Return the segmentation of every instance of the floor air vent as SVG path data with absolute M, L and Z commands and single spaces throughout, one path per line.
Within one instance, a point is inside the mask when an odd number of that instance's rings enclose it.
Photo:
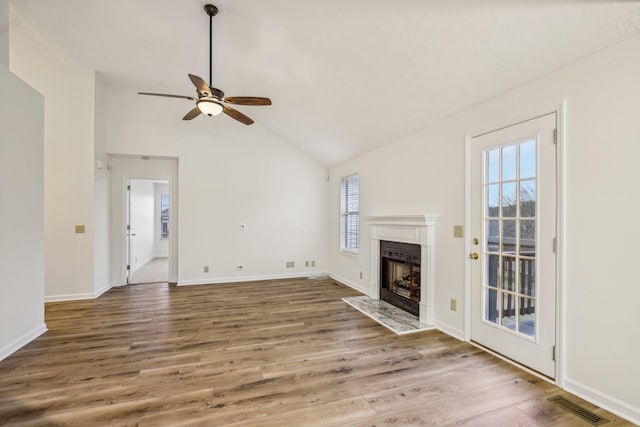
M 581 418 L 593 425 L 598 426 L 610 421 L 601 417 L 594 413 L 575 404 L 571 402 L 565 398 L 560 396 L 555 396 L 548 399 L 550 401 L 563 407 L 568 411 Z

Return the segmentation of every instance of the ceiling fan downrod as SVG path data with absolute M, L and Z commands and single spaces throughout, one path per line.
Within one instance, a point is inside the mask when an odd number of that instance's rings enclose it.
M 206 4 L 204 7 L 205 12 L 206 12 L 210 19 L 209 28 L 209 86 L 212 86 L 212 20 L 213 16 L 217 15 L 219 9 L 214 5 L 210 4 Z

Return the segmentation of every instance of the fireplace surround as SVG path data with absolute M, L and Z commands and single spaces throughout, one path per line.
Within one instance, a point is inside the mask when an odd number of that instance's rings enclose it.
M 370 226 L 371 252 L 371 269 L 369 289 L 369 297 L 376 300 L 381 299 L 381 288 L 380 284 L 382 264 L 381 249 L 381 241 L 413 244 L 419 246 L 419 264 L 418 270 L 409 268 L 409 273 L 405 273 L 403 277 L 409 274 L 408 283 L 402 284 L 411 287 L 411 280 L 420 284 L 419 298 L 414 294 L 412 300 L 416 300 L 419 322 L 425 325 L 433 325 L 432 303 L 433 299 L 434 257 L 434 233 L 438 215 L 418 215 L 371 216 L 363 218 Z M 416 251 L 412 256 L 418 256 Z M 415 278 L 418 273 L 420 278 Z M 411 295 L 411 288 L 408 294 Z

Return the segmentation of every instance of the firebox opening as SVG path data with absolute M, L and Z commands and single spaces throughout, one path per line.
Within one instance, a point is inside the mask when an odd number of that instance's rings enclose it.
M 380 298 L 419 317 L 419 307 L 421 286 L 420 245 L 387 241 L 380 241 Z

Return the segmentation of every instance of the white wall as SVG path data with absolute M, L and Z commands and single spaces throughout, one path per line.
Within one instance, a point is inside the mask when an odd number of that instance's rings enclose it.
M 0 281 L 2 288 L 2 297 L 0 301 L 0 361 L 45 331 L 44 316 L 44 189 L 43 168 L 44 102 L 43 97 L 14 75 L 5 66 L 0 65 L 0 158 L 0 223 L 3 227 L 0 243 Z
M 130 221 L 132 237 L 131 240 L 131 268 L 134 272 L 153 258 L 155 250 L 155 235 L 154 231 L 155 217 L 155 189 L 154 182 L 150 180 L 137 180 L 130 180 L 131 189 L 130 196 Z
M 112 285 L 111 272 L 110 245 L 110 202 L 111 192 L 110 159 L 106 152 L 106 99 L 105 86 L 102 79 L 96 74 L 95 85 L 95 147 L 94 204 L 94 222 L 95 226 L 94 241 L 94 290 L 97 296 L 109 289 Z
M 152 158 L 148 160 L 144 160 L 139 157 L 132 157 L 112 156 L 111 161 L 112 168 L 111 174 L 111 272 L 115 286 L 126 284 L 126 228 L 126 184 L 128 179 L 141 179 L 164 180 L 169 181 L 169 193 L 174 207 L 179 203 L 178 184 L 178 159 L 162 158 Z M 178 238 L 179 234 L 178 219 L 178 212 L 173 210 L 170 219 L 169 260 L 169 281 L 174 283 L 178 281 Z
M 47 300 L 85 298 L 95 297 L 94 274 L 94 195 L 95 75 L 94 71 L 75 63 L 58 52 L 44 40 L 39 33 L 24 22 L 12 8 L 11 21 L 11 41 L 10 62 L 12 71 L 44 95 L 45 99 L 44 158 L 45 182 L 45 292 Z M 86 233 L 75 234 L 75 225 L 85 225 Z
M 179 284 L 207 283 L 275 277 L 302 276 L 326 271 L 327 218 L 326 214 L 327 188 L 324 168 L 266 130 L 259 123 L 260 107 L 246 107 L 243 111 L 256 118 L 256 125 L 244 126 L 225 116 L 210 118 L 201 116 L 190 122 L 180 120 L 191 105 L 180 100 L 138 96 L 134 91 L 113 88 L 109 92 L 108 120 L 109 124 L 108 149 L 110 153 L 180 157 L 179 202 L 171 199 L 179 214 Z M 316 268 L 303 267 L 306 260 L 316 260 Z M 286 261 L 295 261 L 296 268 L 286 268 Z M 243 265 L 244 271 L 235 271 L 238 264 Z M 204 273 L 204 266 L 209 266 L 209 273 Z M 246 226 L 244 230 L 239 229 L 240 223 Z
M 567 128 L 565 182 L 566 235 L 561 243 L 566 248 L 563 360 L 566 388 L 636 422 L 640 423 L 640 367 L 640 341 L 635 338 L 640 315 L 636 302 L 640 300 L 635 257 L 636 242 L 640 241 L 640 229 L 636 226 L 640 200 L 636 195 L 638 179 L 634 173 L 640 153 L 640 37 L 635 37 L 587 59 L 518 88 L 427 128 L 396 143 L 362 156 L 331 170 L 330 215 L 330 264 L 332 273 L 356 285 L 368 283 L 368 229 L 364 227 L 361 235 L 363 250 L 357 258 L 339 253 L 339 177 L 354 172 L 361 173 L 362 215 L 430 213 L 442 215 L 436 233 L 435 319 L 445 328 L 461 333 L 464 326 L 464 311 L 449 311 L 449 298 L 464 301 L 465 240 L 453 238 L 453 224 L 464 224 L 464 134 L 468 132 L 509 124 L 512 119 L 567 100 Z M 359 281 L 359 271 L 365 272 L 365 280 Z
M 169 253 L 169 239 L 161 239 L 161 195 L 169 195 L 169 186 L 170 185 L 156 182 L 154 185 L 154 191 L 155 205 L 154 210 L 155 214 L 154 223 L 154 257 L 167 257 Z M 169 199 L 169 215 L 171 215 L 171 199 Z

